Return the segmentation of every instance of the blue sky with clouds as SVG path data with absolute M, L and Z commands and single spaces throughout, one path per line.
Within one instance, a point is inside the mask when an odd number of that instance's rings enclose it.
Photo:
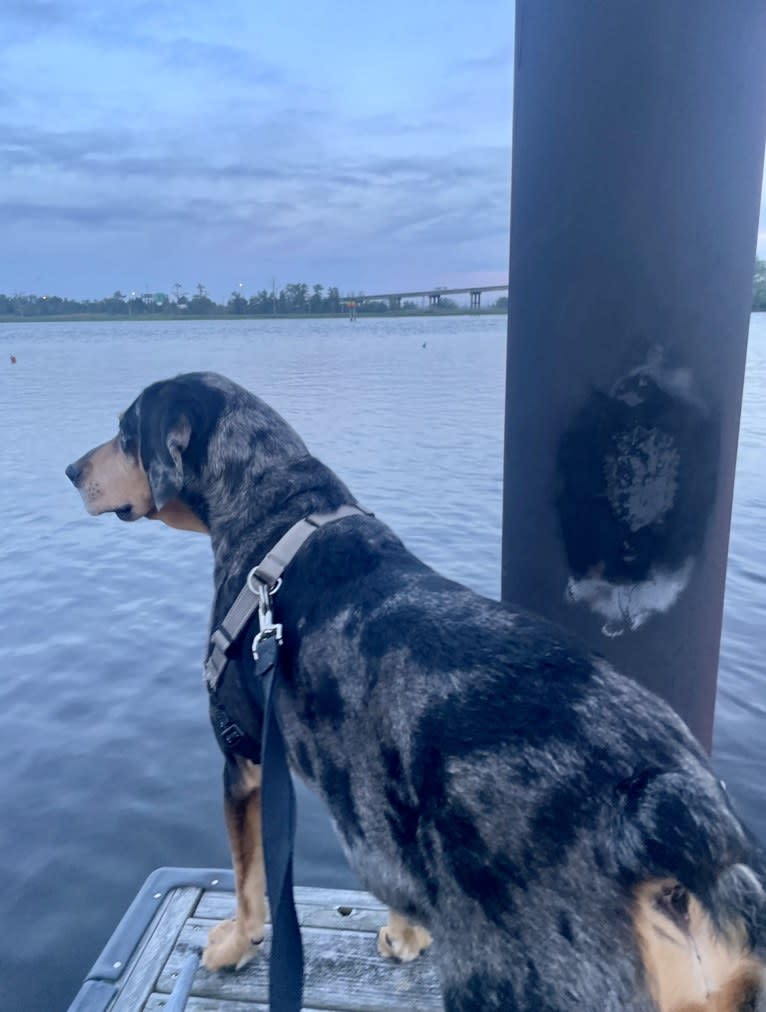
M 501 282 L 507 277 L 513 29 L 513 4 L 507 0 L 389 0 L 384 4 L 287 0 L 272 3 L 126 0 L 118 5 L 69 0 L 4 0 L 0 14 L 0 216 L 3 226 L 0 290 L 97 297 L 115 290 L 168 291 L 177 280 L 190 292 L 199 281 L 222 299 L 243 281 L 246 292 L 294 281 L 336 284 L 344 291 Z M 766 247 L 766 217 L 762 214 L 759 246 Z
M 506 278 L 512 87 L 513 10 L 507 1 L 475 3 L 451 0 L 363 4 L 347 2 L 207 3 L 130 0 L 118 5 L 59 0 L 3 0 L 0 48 L 0 155 L 3 181 L 0 203 L 5 252 L 0 289 L 98 296 L 116 289 L 167 290 L 178 280 L 190 291 L 199 280 L 222 298 L 242 281 L 247 291 L 298 280 L 369 291 L 379 286 L 450 284 L 463 279 L 502 281 Z

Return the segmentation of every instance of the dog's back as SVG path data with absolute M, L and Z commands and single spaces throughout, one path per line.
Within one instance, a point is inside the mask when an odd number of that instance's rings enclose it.
M 297 720 L 291 730 L 311 757 L 310 778 L 332 809 L 353 864 L 367 886 L 395 908 L 423 922 L 433 933 L 449 1010 L 504 1009 L 681 1010 L 747 1008 L 760 984 L 761 966 L 757 952 L 763 903 L 757 855 L 698 744 L 675 714 L 655 696 L 617 674 L 545 622 L 475 595 L 424 567 L 379 522 L 363 518 L 318 534 L 310 552 L 296 560 L 283 620 L 303 629 L 298 655 L 290 658 Z M 328 587 L 327 574 L 341 570 L 344 580 Z M 303 592 L 322 583 L 325 594 Z

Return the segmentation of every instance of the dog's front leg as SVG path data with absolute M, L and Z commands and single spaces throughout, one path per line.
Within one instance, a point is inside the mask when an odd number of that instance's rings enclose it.
M 424 928 L 410 921 L 393 910 L 389 910 L 388 923 L 380 929 L 378 937 L 378 949 L 381 955 L 399 962 L 410 962 L 419 956 L 421 952 L 430 946 L 432 940 L 429 932 Z
M 265 908 L 265 886 L 261 824 L 261 767 L 240 756 L 227 756 L 224 774 L 224 808 L 232 855 L 236 887 L 237 908 L 235 917 L 221 922 L 210 931 L 203 957 L 205 967 L 211 971 L 230 966 L 241 967 L 256 955 L 264 936 Z

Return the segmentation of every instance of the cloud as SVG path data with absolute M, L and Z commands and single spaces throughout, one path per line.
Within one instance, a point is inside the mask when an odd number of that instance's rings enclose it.
M 496 47 L 490 51 L 480 55 L 456 60 L 452 67 L 452 74 L 467 74 L 473 82 L 477 74 L 490 74 L 494 76 L 499 72 L 504 76 L 512 69 L 514 56 L 513 47 L 513 39 L 509 38 L 508 43 Z
M 122 181 L 135 178 L 156 183 L 163 189 L 180 180 L 213 184 L 230 181 L 260 187 L 265 184 L 284 184 L 294 188 L 304 184 L 323 183 L 327 189 L 398 187 L 400 198 L 409 194 L 420 199 L 425 188 L 453 188 L 505 177 L 508 153 L 504 147 L 447 147 L 432 154 L 376 156 L 370 154 L 346 156 L 330 164 L 316 158 L 315 149 L 305 144 L 314 127 L 314 113 L 289 108 L 273 120 L 251 128 L 246 137 L 237 137 L 213 146 L 205 138 L 191 139 L 182 127 L 173 132 L 164 128 L 139 131 L 125 124 L 81 130 L 59 130 L 0 123 L 0 167 L 6 173 L 25 173 L 32 169 L 80 178 L 89 189 L 95 181 Z M 290 150 L 285 150 L 285 133 L 289 134 Z M 251 157 L 248 148 L 261 148 Z
M 74 0 L 25 0 L 4 0 L 3 7 L 3 21 L 6 31 L 13 26 L 17 27 L 46 29 L 63 24 L 68 23 L 77 18 L 81 6 Z
M 87 163 L 87 159 L 99 151 L 118 149 L 126 144 L 129 132 L 119 128 L 82 130 L 50 130 L 38 127 L 21 127 L 12 123 L 1 123 L 0 128 L 0 167 L 4 171 L 33 168 L 72 171 Z
M 223 77 L 240 92 L 256 87 L 263 88 L 276 88 L 285 86 L 287 81 L 284 71 L 274 64 L 262 59 L 249 50 L 235 45 L 202 41 L 182 36 L 174 39 L 155 43 L 155 52 L 158 60 L 167 68 L 185 73 L 198 72 Z
M 435 118 L 413 121 L 409 119 L 407 113 L 380 112 L 375 114 L 360 116 L 352 116 L 348 121 L 348 127 L 357 136 L 361 136 L 378 138 L 409 137 L 419 139 L 428 134 L 438 133 L 443 134 L 450 130 L 452 125 L 448 118 Z

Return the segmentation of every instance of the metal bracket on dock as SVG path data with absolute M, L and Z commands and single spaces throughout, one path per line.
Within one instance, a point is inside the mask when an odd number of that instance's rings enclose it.
M 151 873 L 133 900 L 101 953 L 86 976 L 85 982 L 67 1012 L 105 1012 L 117 990 L 115 984 L 120 978 L 166 895 L 175 888 L 196 887 L 202 889 L 218 888 L 222 891 L 235 892 L 233 871 L 226 869 L 203 869 L 163 867 Z

